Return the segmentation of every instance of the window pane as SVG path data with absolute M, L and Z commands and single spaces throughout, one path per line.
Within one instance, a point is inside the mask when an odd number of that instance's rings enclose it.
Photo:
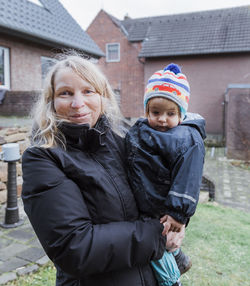
M 52 58 L 46 57 L 41 57 L 42 74 L 42 79 L 44 79 L 51 66 L 53 66 L 55 64 L 56 60 Z
M 106 57 L 107 61 L 119 61 L 120 59 L 120 57 L 119 44 L 115 43 L 116 44 L 107 44 L 107 53 Z
M 117 45 L 111 45 L 108 47 L 108 51 L 109 59 L 112 60 L 116 60 L 118 57 L 118 52 Z
M 9 49 L 4 47 L 0 46 L 0 85 L 2 88 L 6 88 L 9 89 L 10 87 L 10 77 L 9 54 Z

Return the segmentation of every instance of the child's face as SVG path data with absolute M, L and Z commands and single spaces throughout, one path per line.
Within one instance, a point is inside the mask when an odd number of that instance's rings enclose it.
M 180 122 L 180 115 L 179 108 L 176 103 L 170 100 L 164 98 L 158 97 L 149 100 L 148 105 L 147 118 L 150 126 L 154 129 L 160 131 L 167 131 L 167 130 L 177 126 Z

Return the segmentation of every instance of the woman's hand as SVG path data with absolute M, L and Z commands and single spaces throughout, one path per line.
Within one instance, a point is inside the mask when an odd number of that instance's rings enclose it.
M 184 225 L 180 223 L 170 216 L 168 215 L 164 215 L 160 220 L 161 223 L 163 223 L 164 227 L 162 234 L 165 235 L 166 235 L 170 232 L 180 232 L 182 228 Z
M 173 252 L 179 248 L 181 248 L 180 247 L 185 236 L 185 225 L 183 225 L 180 232 L 169 232 L 167 235 L 167 239 L 166 248 L 168 252 Z

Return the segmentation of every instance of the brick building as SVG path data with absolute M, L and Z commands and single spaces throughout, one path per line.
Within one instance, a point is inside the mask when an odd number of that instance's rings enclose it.
M 167 64 L 174 62 L 180 65 L 187 76 L 191 87 L 191 96 L 189 111 L 199 113 L 206 118 L 207 126 L 207 132 L 220 138 L 225 134 L 225 128 L 224 95 L 229 84 L 246 84 L 250 82 L 250 11 L 249 6 L 183 14 L 133 19 L 127 17 L 123 20 L 119 20 L 102 10 L 97 15 L 86 31 L 106 54 L 106 58 L 100 61 L 101 66 L 115 89 L 120 91 L 122 113 L 129 118 L 137 117 L 143 114 L 143 96 L 145 83 L 155 70 L 164 68 Z M 112 55 L 116 58 L 116 62 L 109 59 Z M 249 109 L 249 103 L 242 106 Z
M 141 103 L 144 90 L 144 62 L 139 60 L 138 59 L 138 55 L 141 49 L 141 42 L 132 42 L 128 41 L 128 34 L 119 20 L 112 16 L 101 10 L 87 30 L 87 32 L 95 41 L 100 48 L 104 51 L 106 51 L 106 57 L 100 59 L 99 64 L 109 80 L 119 99 L 122 112 L 125 117 L 137 117 L 143 114 L 143 108 Z
M 34 97 L 42 89 L 42 79 L 47 70 L 48 66 L 53 63 L 55 54 L 65 49 L 74 49 L 84 54 L 99 59 L 104 54 L 91 38 L 80 27 L 58 0 L 20 0 L 16 1 L 0 0 L 0 115 L 24 115 L 29 113 Z

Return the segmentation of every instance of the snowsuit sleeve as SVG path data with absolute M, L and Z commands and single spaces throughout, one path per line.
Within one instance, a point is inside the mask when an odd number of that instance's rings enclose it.
M 186 224 L 191 216 L 195 213 L 196 207 L 198 202 L 201 182 L 203 169 L 204 157 L 204 147 L 203 142 L 201 139 L 200 142 L 195 142 L 195 144 L 188 148 L 187 151 L 178 156 L 177 159 L 174 163 L 171 174 L 171 186 L 166 199 L 165 203 L 167 214 L 171 216 L 178 221 L 184 224 Z
M 67 273 L 77 278 L 91 274 L 111 271 L 148 263 L 152 260 L 160 258 L 162 256 L 165 246 L 165 238 L 161 235 L 162 227 L 158 220 L 150 219 L 146 221 L 139 220 L 133 221 L 120 221 L 103 224 L 93 224 L 89 214 L 87 202 L 85 201 L 77 184 L 68 178 L 64 173 L 50 153 L 44 149 L 35 147 L 26 150 L 23 156 L 22 162 L 23 170 L 23 189 L 22 196 L 25 210 L 34 229 L 45 251 L 51 260 Z

